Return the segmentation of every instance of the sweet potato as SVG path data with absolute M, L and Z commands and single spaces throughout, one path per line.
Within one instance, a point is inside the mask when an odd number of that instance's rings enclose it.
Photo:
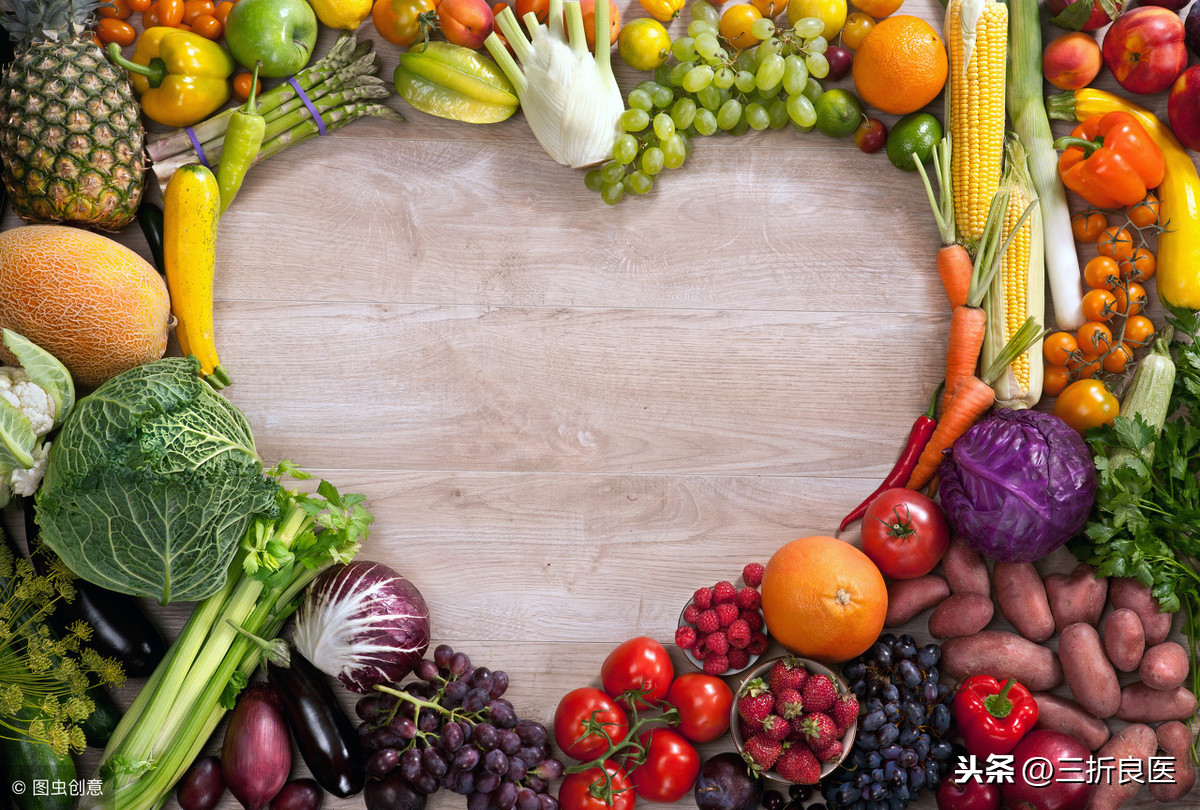
M 1032 691 L 1049 691 L 1063 682 L 1063 671 L 1058 658 L 1052 650 L 1029 641 L 1013 633 L 986 630 L 974 635 L 952 638 L 943 642 L 942 672 L 959 680 L 975 674 L 988 674 L 1002 680 L 1012 677 Z
M 1106 718 L 1115 714 L 1121 703 L 1121 689 L 1115 669 L 1106 657 L 1099 634 L 1093 626 L 1085 622 L 1078 622 L 1068 626 L 1062 631 L 1059 641 L 1059 657 L 1064 675 L 1073 696 L 1081 706 L 1099 718 Z
M 992 619 L 994 612 L 992 600 L 986 595 L 975 593 L 952 594 L 935 608 L 930 616 L 928 626 L 930 635 L 938 639 L 972 635 L 984 629 Z
M 1173 720 L 1187 720 L 1194 714 L 1197 708 L 1197 697 L 1185 687 L 1179 687 L 1168 692 L 1156 690 L 1142 683 L 1134 683 L 1123 687 L 1121 695 L 1121 703 L 1116 715 L 1119 719 L 1135 723 L 1155 723 Z
M 895 627 L 905 623 L 927 609 L 935 606 L 950 596 L 950 588 L 945 579 L 931 574 L 912 579 L 888 582 L 888 605 L 885 620 L 885 627 Z
M 1147 646 L 1158 644 L 1165 640 L 1170 633 L 1173 614 L 1160 612 L 1158 602 L 1151 594 L 1148 588 L 1136 580 L 1129 578 L 1113 578 L 1110 583 L 1109 602 L 1113 608 L 1126 608 L 1134 610 L 1142 621 Z
M 1136 795 L 1141 787 L 1139 781 L 1130 780 L 1123 784 L 1119 781 L 1121 762 L 1135 759 L 1143 761 L 1141 781 L 1145 783 L 1148 770 L 1148 760 L 1157 752 L 1157 740 L 1154 730 L 1143 724 L 1132 724 L 1118 731 L 1098 753 L 1098 759 L 1108 759 L 1112 767 L 1098 775 L 1098 781 L 1086 806 L 1086 810 L 1117 810 Z
M 1096 577 L 1096 570 L 1081 562 L 1069 575 L 1053 574 L 1047 577 L 1044 584 L 1057 631 L 1061 633 L 1066 626 L 1079 622 L 1085 622 L 1094 626 L 1098 623 L 1104 607 L 1108 586 L 1108 579 Z
M 1169 781 L 1160 782 L 1150 781 L 1149 788 L 1151 794 L 1158 802 L 1167 802 L 1178 801 L 1192 791 L 1196 781 L 1196 768 L 1191 756 L 1192 734 L 1184 723 L 1177 721 L 1170 721 L 1159 726 L 1156 730 L 1158 746 L 1169 756 L 1174 757 L 1174 768 Z
M 1104 745 L 1110 737 L 1110 731 L 1106 722 L 1089 713 L 1074 701 L 1048 693 L 1038 692 L 1033 694 L 1039 709 L 1037 727 L 1057 731 L 1077 739 L 1091 750 L 1096 751 Z
M 1043 582 L 1035 567 L 1030 563 L 1017 563 L 995 562 L 992 574 L 995 599 L 1001 613 L 1023 637 L 1035 642 L 1044 642 L 1055 633 L 1055 623 Z
M 1123 672 L 1131 672 L 1137 669 L 1145 652 L 1145 634 L 1140 619 L 1135 611 L 1127 608 L 1120 608 L 1109 614 L 1104 622 L 1104 642 L 1105 652 L 1115 668 Z
M 1189 671 L 1189 656 L 1183 646 L 1173 641 L 1166 641 L 1149 648 L 1146 652 L 1138 668 L 1139 676 L 1144 684 L 1154 689 L 1162 691 L 1170 691 L 1182 685 L 1186 679 Z
M 990 596 L 990 582 L 987 566 L 979 554 L 970 548 L 961 537 L 955 537 L 950 543 L 941 560 L 942 569 L 951 591 L 956 594 L 965 593 L 975 593 Z

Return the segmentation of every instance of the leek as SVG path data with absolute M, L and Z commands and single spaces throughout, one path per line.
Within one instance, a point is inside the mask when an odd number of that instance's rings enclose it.
M 531 12 L 524 19 L 531 35 L 528 40 L 510 9 L 506 8 L 496 18 L 496 23 L 516 54 L 515 61 L 494 31 L 485 42 L 486 47 L 515 88 L 524 114 L 532 132 L 547 154 L 557 162 L 575 168 L 589 166 L 612 157 L 612 148 L 620 132 L 619 119 L 624 110 L 621 93 L 611 69 L 610 21 L 608 0 L 597 0 L 595 7 L 596 48 L 594 58 L 587 50 L 582 13 L 578 1 L 567 2 L 564 28 L 564 0 L 549 0 L 548 25 L 538 24 Z
M 1073 331 L 1083 325 L 1081 273 L 1071 226 L 1071 216 L 1064 189 L 1057 173 L 1057 155 L 1043 98 L 1042 49 L 1037 0 L 1009 0 L 1010 17 L 1009 32 L 1011 50 L 1007 74 L 1006 105 L 1014 130 L 1028 154 L 1028 165 L 1040 204 L 1047 277 L 1058 328 Z

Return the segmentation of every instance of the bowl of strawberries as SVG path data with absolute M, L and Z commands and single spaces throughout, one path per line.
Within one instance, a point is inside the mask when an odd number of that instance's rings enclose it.
M 790 655 L 762 662 L 747 672 L 736 692 L 731 711 L 731 733 L 738 751 L 752 769 L 768 779 L 791 784 L 814 785 L 837 768 L 849 753 L 856 735 L 859 707 L 857 700 L 837 673 L 822 663 Z

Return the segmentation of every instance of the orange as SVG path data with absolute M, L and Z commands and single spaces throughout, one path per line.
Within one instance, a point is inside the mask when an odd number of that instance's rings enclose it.
M 852 74 L 857 92 L 863 102 L 883 112 L 904 115 L 919 110 L 934 100 L 943 88 L 948 74 L 948 63 L 944 43 L 935 30 L 922 19 L 908 15 L 898 15 L 881 20 L 863 39 L 854 56 Z
M 886 584 L 875 564 L 859 549 L 843 541 L 828 536 L 812 536 L 794 540 L 777 550 L 766 566 L 761 585 L 762 610 L 769 633 L 784 646 L 799 655 L 827 662 L 843 662 L 863 653 L 875 642 L 882 630 L 888 604 Z

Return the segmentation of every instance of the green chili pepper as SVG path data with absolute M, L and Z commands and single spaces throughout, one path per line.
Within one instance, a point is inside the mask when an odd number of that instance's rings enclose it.
M 161 208 L 148 200 L 144 199 L 138 207 L 137 218 L 146 240 L 156 269 L 161 273 L 165 273 L 165 267 L 163 259 L 163 240 L 164 216 Z
M 255 66 L 251 84 L 251 90 L 245 106 L 238 109 L 229 120 L 216 174 L 221 199 L 221 214 L 225 212 L 240 188 L 246 173 L 260 151 L 266 128 L 265 118 L 256 111 L 256 95 L 260 62 Z

